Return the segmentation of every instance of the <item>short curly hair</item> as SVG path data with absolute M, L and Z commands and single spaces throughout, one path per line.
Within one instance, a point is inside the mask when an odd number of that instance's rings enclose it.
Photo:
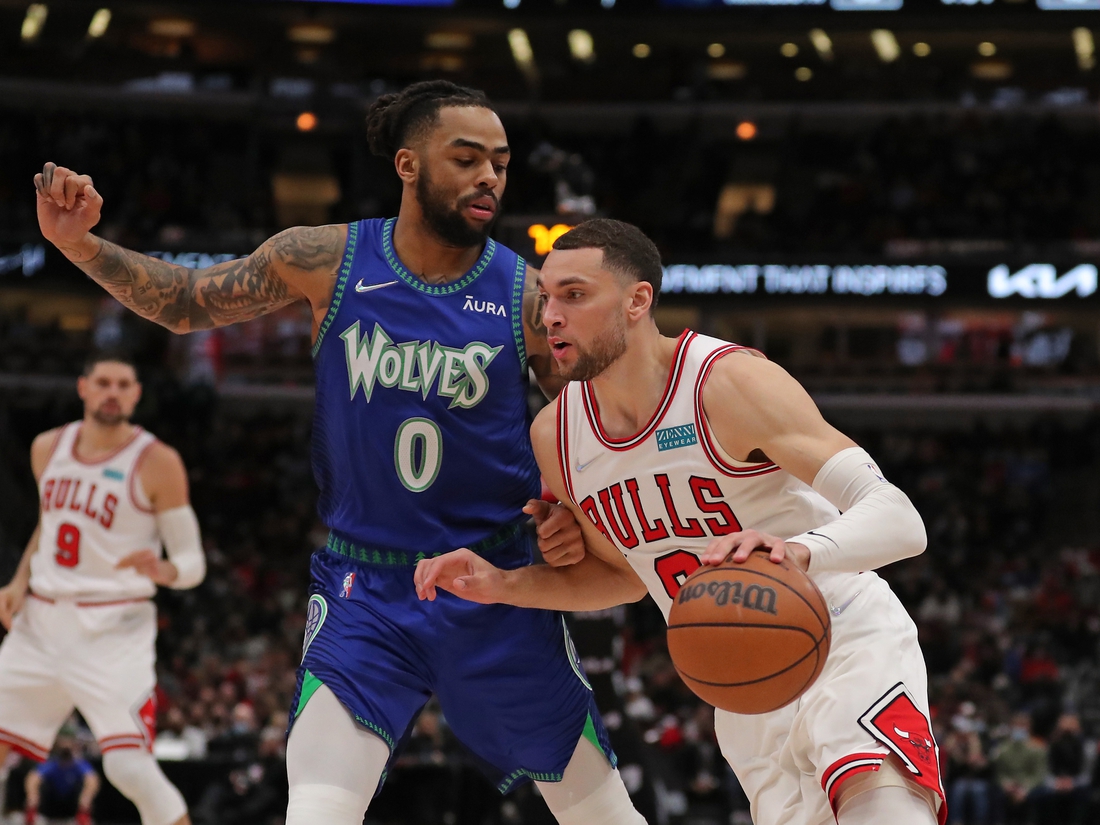
M 603 218 L 594 218 L 580 224 L 557 239 L 552 246 L 556 250 L 569 250 L 593 248 L 603 251 L 603 268 L 637 281 L 645 281 L 653 287 L 652 307 L 657 305 L 663 278 L 663 268 L 659 249 L 637 226 L 620 221 Z

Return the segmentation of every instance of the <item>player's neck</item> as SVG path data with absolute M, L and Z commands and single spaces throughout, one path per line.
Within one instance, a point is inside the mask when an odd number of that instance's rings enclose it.
M 121 422 L 115 425 L 104 425 L 91 416 L 85 416 L 76 441 L 75 448 L 80 457 L 87 460 L 92 460 L 110 454 L 126 443 L 133 435 L 135 428 L 130 422 Z
M 405 268 L 425 282 L 432 284 L 445 284 L 459 279 L 473 267 L 482 254 L 484 244 L 468 247 L 456 247 L 445 244 L 427 225 L 418 206 L 407 198 L 403 201 L 393 232 L 393 241 L 396 254 Z
M 591 382 L 600 410 L 600 421 L 608 436 L 615 438 L 627 438 L 639 432 L 651 419 L 664 395 L 679 340 L 660 335 L 655 328 L 640 333 L 636 339 L 629 342 L 626 352 L 603 373 Z

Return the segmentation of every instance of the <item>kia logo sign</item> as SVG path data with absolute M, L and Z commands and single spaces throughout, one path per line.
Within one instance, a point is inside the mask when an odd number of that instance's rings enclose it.
M 1026 298 L 1057 299 L 1065 296 L 1075 290 L 1078 297 L 1084 298 L 1093 295 L 1098 289 L 1098 270 L 1094 264 L 1080 264 L 1059 277 L 1056 266 L 1049 264 L 1031 264 L 1014 273 L 1005 265 L 995 266 L 988 274 L 988 294 L 994 298 L 1006 298 L 1015 295 Z

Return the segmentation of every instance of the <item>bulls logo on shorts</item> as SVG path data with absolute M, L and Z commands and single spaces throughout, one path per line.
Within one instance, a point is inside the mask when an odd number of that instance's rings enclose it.
M 928 718 L 917 706 L 903 684 L 898 683 L 867 711 L 859 720 L 859 724 L 876 739 L 885 745 L 900 758 L 918 783 L 942 795 L 939 768 L 939 753 Z

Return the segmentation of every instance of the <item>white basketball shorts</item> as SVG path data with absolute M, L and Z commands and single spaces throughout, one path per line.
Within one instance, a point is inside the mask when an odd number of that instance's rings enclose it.
M 908 770 L 909 777 L 938 797 L 940 825 L 946 816 L 937 745 L 932 734 L 928 711 L 926 668 L 913 621 L 885 582 L 868 574 L 865 585 L 839 615 L 832 616 L 831 648 L 825 667 L 814 685 L 797 701 L 777 711 L 759 715 L 742 715 L 716 710 L 715 727 L 721 751 L 734 770 L 749 799 L 755 825 L 825 825 L 835 822 L 835 803 L 842 781 L 863 771 L 878 770 L 886 756 L 893 753 Z
M 155 730 L 155 666 L 156 608 L 150 600 L 90 604 L 64 600 L 50 601 L 30 594 L 0 647 L 0 742 L 39 762 L 48 756 L 58 730 L 76 707 L 98 740 L 101 752 L 124 748 L 151 748 Z

